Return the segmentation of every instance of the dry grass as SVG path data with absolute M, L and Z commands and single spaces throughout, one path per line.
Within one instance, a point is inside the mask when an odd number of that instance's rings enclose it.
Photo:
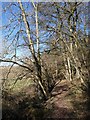
M 42 101 L 38 100 L 38 98 L 35 93 L 35 89 L 33 81 L 29 79 L 18 80 L 16 84 L 13 87 L 13 83 L 15 82 L 12 78 L 10 81 L 9 79 L 6 83 L 5 89 L 7 90 L 7 93 L 4 93 L 3 104 L 3 113 L 4 117 L 6 116 L 8 120 L 12 119 L 13 120 L 17 118 L 18 119 L 30 119 L 37 120 L 37 118 L 40 119 L 50 118 L 54 119 L 58 118 L 65 119 L 75 119 L 77 118 L 82 119 L 86 118 L 86 116 L 90 115 L 90 111 L 87 108 L 87 96 L 83 95 L 83 93 L 79 87 L 80 85 L 78 81 L 72 85 L 69 81 L 63 80 L 54 88 L 52 92 L 52 96 L 46 101 L 43 103 Z M 15 74 L 13 73 L 14 75 L 18 73 L 15 72 Z M 77 87 L 75 86 L 76 84 L 77 86 Z M 16 118 L 13 117 L 16 116 Z M 6 113 L 7 111 L 7 115 Z M 15 69 L 16 71 L 16 68 Z

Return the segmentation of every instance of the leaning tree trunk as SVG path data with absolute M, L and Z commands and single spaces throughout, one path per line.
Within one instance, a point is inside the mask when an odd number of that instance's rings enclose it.
M 23 20 L 25 24 L 27 36 L 28 36 L 29 44 L 30 44 L 29 47 L 30 51 L 34 61 L 34 65 L 36 69 L 37 76 L 38 80 L 38 83 L 40 87 L 40 89 L 45 99 L 47 98 L 47 94 L 45 90 L 43 85 L 42 84 L 41 71 L 41 66 L 39 62 L 38 58 L 35 54 L 35 50 L 34 47 L 33 42 L 30 35 L 30 28 L 29 24 L 27 20 L 26 14 L 22 4 L 20 0 L 18 0 L 19 4 L 20 4 L 20 8 L 22 12 Z

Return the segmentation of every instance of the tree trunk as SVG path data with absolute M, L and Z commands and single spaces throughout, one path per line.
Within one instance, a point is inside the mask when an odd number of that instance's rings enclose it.
M 28 38 L 30 46 L 29 48 L 31 53 L 34 60 L 34 66 L 35 66 L 38 79 L 38 83 L 41 89 L 41 91 L 45 99 L 47 98 L 47 94 L 45 90 L 43 85 L 42 84 L 41 71 L 41 67 L 39 63 L 37 56 L 36 58 L 34 47 L 32 39 L 31 41 L 30 31 L 30 27 L 26 17 L 25 11 L 22 4 L 20 0 L 18 0 L 19 4 L 20 4 L 20 8 L 22 12 L 23 20 L 25 24 L 26 30 L 26 31 Z

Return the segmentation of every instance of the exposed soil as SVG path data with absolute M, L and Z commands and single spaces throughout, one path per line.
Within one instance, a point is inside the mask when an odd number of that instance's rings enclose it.
M 90 116 L 90 110 L 87 109 L 87 102 L 85 98 L 83 98 L 81 93 L 78 93 L 77 97 L 72 91 L 72 86 L 69 81 L 63 80 L 54 88 L 52 92 L 52 96 L 46 101 L 43 102 L 43 101 L 38 100 L 38 97 L 36 96 L 35 95 L 34 87 L 31 87 L 21 91 L 23 92 L 15 95 L 9 93 L 5 93 L 4 91 L 3 106 L 3 120 L 14 120 L 18 119 L 23 120 L 23 119 L 28 120 L 34 120 L 55 119 L 63 119 L 61 120 L 66 119 L 64 120 L 70 119 L 77 120 L 75 119 L 85 120 L 89 118 Z

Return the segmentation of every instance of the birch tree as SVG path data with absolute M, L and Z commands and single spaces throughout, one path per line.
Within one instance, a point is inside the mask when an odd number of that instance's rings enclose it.
M 76 80 L 79 79 L 81 83 L 85 86 L 86 86 L 87 77 L 89 73 L 87 67 L 86 69 L 87 64 L 86 59 L 88 52 L 87 44 L 88 44 L 86 37 L 87 37 L 87 28 L 86 17 L 84 20 L 85 13 L 83 13 L 83 8 L 86 12 L 86 8 L 87 6 L 85 3 L 79 2 L 72 3 L 68 2 L 59 3 L 55 2 L 49 3 L 36 3 L 32 2 L 24 3 L 19 0 L 18 1 L 17 3 L 5 3 L 3 6 L 3 12 L 7 14 L 5 23 L 3 26 L 5 44 L 7 41 L 6 52 L 1 56 L 0 57 L 0 62 L 6 62 L 16 64 L 24 68 L 29 72 L 35 77 L 35 82 L 44 98 L 47 98 L 49 94 L 52 90 L 57 82 L 56 77 L 52 77 L 54 76 L 58 76 L 60 69 L 59 71 L 60 67 L 62 70 L 63 76 L 72 83 Z M 17 55 L 20 50 L 22 51 L 22 55 Z M 25 59 L 30 61 L 30 63 L 26 63 Z M 60 66 L 60 64 L 57 64 L 61 62 L 62 66 Z M 49 56 L 46 58 L 42 56 Z M 32 64 L 33 67 L 31 67 L 31 62 Z M 7 24 L 6 26 L 6 22 L 7 20 Z M 51 56 L 55 56 L 55 58 L 53 57 Z M 21 56 L 24 55 L 23 57 Z
M 66 76 L 65 74 L 66 79 L 71 81 L 72 83 L 74 79 L 79 79 L 81 83 L 82 84 L 87 87 L 88 86 L 84 83 L 89 79 L 86 78 L 86 74 L 89 75 L 88 70 L 86 67 L 87 66 L 86 61 L 87 52 L 84 51 L 87 51 L 86 43 L 87 35 L 87 24 L 86 20 L 87 18 L 85 14 L 85 11 L 87 14 L 87 5 L 86 3 L 78 2 L 71 3 L 67 2 L 63 2 L 65 3 L 58 3 L 60 4 L 54 3 L 48 4 L 49 8 L 43 13 L 41 9 L 41 11 L 42 15 L 47 15 L 46 21 L 46 24 L 43 24 L 43 28 L 46 28 L 47 31 L 51 33 L 52 32 L 53 34 L 51 38 L 55 37 L 55 40 L 53 40 L 57 43 L 53 46 L 55 47 L 53 48 L 58 48 L 62 50 L 63 52 L 64 61 L 66 72 Z M 42 9 L 43 9 L 45 4 L 42 4 L 43 8 Z M 51 11 L 48 14 L 47 10 Z M 52 11 L 49 10 L 51 7 Z M 74 75 L 72 74 L 75 72 L 76 72 Z M 51 24 L 48 23 L 51 21 Z M 57 47 L 55 45 L 58 44 L 56 45 L 60 47 Z M 48 22 L 47 20 L 48 18 Z M 82 26 L 84 27 L 81 27 Z
M 22 35 L 24 39 L 24 43 L 22 44 L 21 45 L 25 46 L 23 47 L 27 46 L 29 48 L 31 55 L 33 64 L 35 68 L 36 74 L 36 83 L 40 86 L 40 90 L 42 94 L 45 99 L 47 98 L 47 94 L 45 89 L 42 83 L 42 77 L 41 68 L 40 57 L 39 42 L 39 35 L 38 30 L 39 32 L 38 25 L 38 8 L 37 10 L 38 4 L 35 4 L 32 2 L 33 7 L 35 16 L 34 21 L 35 19 L 36 25 L 35 24 L 36 28 L 36 33 L 35 31 L 36 35 L 35 33 L 36 39 L 37 49 L 35 48 L 35 44 L 31 37 L 31 33 L 30 26 L 31 28 L 29 21 L 28 23 L 27 13 L 26 13 L 22 3 L 20 0 L 17 1 L 19 2 L 15 4 L 13 3 L 8 4 L 8 6 L 6 6 L 6 10 L 9 7 L 15 6 L 18 7 L 19 11 L 17 14 L 16 13 L 12 12 L 14 11 L 10 9 L 11 14 L 15 17 L 10 19 L 10 23 L 9 25 L 6 26 L 5 24 L 4 28 L 5 26 L 5 30 L 6 28 L 9 29 L 9 26 L 10 24 L 11 29 L 11 30 L 10 34 L 8 33 L 6 37 L 9 39 L 10 36 L 11 34 L 12 35 L 14 30 L 16 26 L 12 27 L 11 24 L 12 23 L 14 22 L 12 21 L 16 22 L 15 20 L 19 19 L 17 20 L 20 21 L 19 24 L 20 25 L 21 25 L 20 23 L 21 21 L 22 23 L 25 27 L 26 28 L 22 30 L 21 27 L 23 26 L 20 26 L 20 27 L 19 31 L 15 34 L 14 39 L 13 38 L 11 44 L 12 46 L 13 42 L 17 42 L 15 43 L 19 42 L 19 36 L 21 32 L 21 36 Z M 0 59 L 1 62 L 10 62 L 14 64 L 16 64 L 29 70 L 30 70 L 30 72 L 32 71 L 28 65 L 27 63 L 26 63 L 21 59 L 22 60 L 18 59 L 17 56 L 16 51 L 15 53 L 11 58 L 10 60 L 10 58 L 4 59 Z M 13 19 L 17 16 L 16 15 L 18 15 L 19 18 Z M 16 43 L 16 47 L 18 46 L 21 46 L 19 45 L 17 45 Z M 12 59 L 15 58 L 16 58 L 16 60 Z M 16 24 L 18 25 L 17 22 Z M 25 34 L 25 39 L 24 37 Z M 15 38 L 16 36 L 16 40 Z M 16 49 L 18 48 L 16 48 L 14 48 Z M 17 61 L 19 60 L 19 62 Z

